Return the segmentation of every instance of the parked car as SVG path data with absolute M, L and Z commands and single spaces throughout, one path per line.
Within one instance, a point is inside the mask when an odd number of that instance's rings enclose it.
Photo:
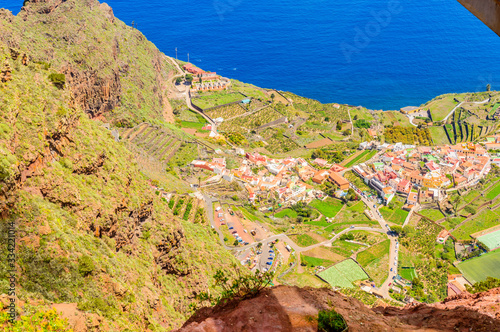
M 249 243 L 248 242 L 244 242 L 244 245 L 248 245 Z
M 267 262 L 266 264 L 268 265 L 272 265 L 272 262 Z
M 393 268 L 392 269 L 391 267 L 390 272 L 393 272 Z
M 230 228 L 229 226 L 229 230 L 231 230 L 235 228 L 231 226 Z
M 249 233 L 248 232 L 245 228 L 244 231 L 245 233 Z
M 269 259 L 267 260 L 273 260 L 275 258 L 271 256 L 267 258 Z
M 376 208 L 376 205 L 374 203 L 373 208 Z
M 397 266 L 397 262 L 394 262 L 394 266 Z
M 274 250 L 269 250 L 269 253 L 274 253 Z
M 388 286 L 390 287 L 392 285 L 392 281 L 391 284 L 390 282 Z
M 226 224 L 223 222 L 219 224 L 224 225 Z
M 356 226 L 351 225 L 350 228 L 351 229 L 352 229 Z
M 231 232 L 233 233 L 231 234 L 236 234 L 238 232 L 235 230 Z

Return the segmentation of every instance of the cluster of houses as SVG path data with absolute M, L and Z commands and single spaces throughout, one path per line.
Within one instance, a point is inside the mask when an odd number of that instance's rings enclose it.
M 183 66 L 184 70 L 194 75 L 195 77 L 192 84 L 191 89 L 193 91 L 208 91 L 225 90 L 229 87 L 230 83 L 230 79 L 223 78 L 215 72 L 206 72 L 201 69 L 196 67 L 189 63 Z
M 304 158 L 295 158 L 275 159 L 264 156 L 258 153 L 244 153 L 245 157 L 237 169 L 227 170 L 225 158 L 214 158 L 211 162 L 198 160 L 191 161 L 191 166 L 208 170 L 220 175 L 225 180 L 230 181 L 237 180 L 243 182 L 248 194 L 249 201 L 254 202 L 260 197 L 266 197 L 270 193 L 274 193 L 282 204 L 294 204 L 300 201 L 309 202 L 315 198 L 322 199 L 326 197 L 324 193 L 306 182 L 310 181 L 319 184 L 329 181 L 340 187 L 340 191 L 349 189 L 349 182 L 339 174 L 345 169 L 338 165 L 331 165 L 321 159 L 316 159 L 314 163 L 319 169 L 314 168 Z
M 353 171 L 363 179 L 365 183 L 375 190 L 387 205 L 397 193 L 407 197 L 407 208 L 410 208 L 418 203 L 423 204 L 435 201 L 440 201 L 445 198 L 445 189 L 451 187 L 462 188 L 476 184 L 491 169 L 491 160 L 485 148 L 479 144 L 467 143 L 462 143 L 451 146 L 425 147 L 404 146 L 399 143 L 393 146 L 389 146 L 385 153 L 380 156 L 379 161 L 371 164 L 360 164 L 353 167 Z

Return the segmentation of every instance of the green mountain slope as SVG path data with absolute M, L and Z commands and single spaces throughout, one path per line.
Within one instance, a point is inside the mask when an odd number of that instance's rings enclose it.
M 97 325 L 106 330 L 120 331 L 167 330 L 179 325 L 190 313 L 195 294 L 208 288 L 216 269 L 228 267 L 236 260 L 222 248 L 208 225 L 185 221 L 173 216 L 167 204 L 151 188 L 148 180 L 123 143 L 118 143 L 96 118 L 112 120 L 119 124 L 138 123 L 145 119 L 161 123 L 166 102 L 163 90 L 166 78 L 171 70 L 163 55 L 137 31 L 114 18 L 109 8 L 94 1 L 26 1 L 26 8 L 16 17 L 4 10 L 0 11 L 0 248 L 1 256 L 6 258 L 8 223 L 15 222 L 17 229 L 17 293 L 21 301 L 29 301 L 40 306 L 53 302 L 77 303 L 80 310 L 98 315 Z M 8 292 L 6 260 L 0 261 L 0 294 Z

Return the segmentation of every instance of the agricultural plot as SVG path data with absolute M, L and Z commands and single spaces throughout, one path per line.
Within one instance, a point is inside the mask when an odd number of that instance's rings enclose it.
M 291 218 L 295 218 L 298 216 L 296 211 L 295 211 L 291 209 L 285 209 L 280 211 L 275 214 L 275 217 L 280 218 L 284 218 L 286 217 Z
M 307 247 L 318 243 L 319 242 L 310 236 L 311 235 L 305 234 L 302 234 L 298 235 L 293 235 L 289 237 L 298 245 L 302 247 Z
M 440 220 L 441 219 L 445 217 L 441 212 L 440 210 L 434 209 L 426 209 L 418 212 L 420 214 L 434 221 Z
M 459 104 L 454 100 L 458 96 L 451 94 L 445 95 L 437 97 L 433 100 L 427 103 L 424 107 L 429 109 L 432 116 L 433 121 L 439 121 L 443 120 L 454 107 Z
M 442 222 L 440 225 L 444 227 L 445 229 L 450 230 L 454 228 L 462 222 L 465 218 L 463 217 L 455 217 L 451 218 L 447 218 L 446 221 Z
M 367 279 L 368 275 L 360 268 L 360 266 L 351 259 L 347 259 L 343 261 L 318 274 L 319 277 L 329 283 L 332 287 L 345 288 L 354 288 L 353 284 L 355 281 Z
M 500 210 L 493 211 L 488 209 L 485 209 L 471 219 L 466 222 L 451 234 L 460 240 L 470 240 L 470 235 L 479 231 L 488 229 L 499 224 L 499 220 L 500 216 L 499 214 Z
M 232 104 L 213 109 L 207 112 L 206 111 L 207 115 L 213 119 L 219 118 L 220 117 L 224 119 L 228 119 L 237 116 L 241 115 L 247 112 L 247 110 L 243 108 L 240 104 Z
M 238 92 L 234 93 L 226 92 L 215 92 L 211 93 L 204 93 L 197 97 L 192 100 L 193 104 L 203 109 L 205 109 L 233 102 L 239 101 L 245 99 L 245 96 Z
M 500 195 L 500 183 L 499 183 L 491 189 L 485 196 L 487 200 L 492 200 L 496 198 L 496 197 Z
M 450 144 L 450 142 L 443 127 L 441 126 L 432 126 L 434 127 L 429 127 L 429 129 L 433 142 L 435 145 L 439 145 Z
M 387 239 L 357 254 L 357 260 L 361 266 L 365 267 L 371 263 L 375 260 L 389 253 L 390 245 L 390 240 Z
M 500 229 L 498 230 L 482 236 L 478 237 L 478 240 L 483 243 L 487 246 L 489 250 L 494 250 L 498 248 L 500 248 Z
M 233 91 L 240 92 L 245 95 L 249 97 L 250 97 L 263 100 L 269 99 L 265 92 L 262 91 L 262 89 L 250 84 L 241 82 L 236 80 L 232 80 L 232 87 Z
M 352 252 L 356 252 L 361 248 L 365 248 L 365 247 L 359 244 L 345 241 L 343 240 L 338 240 L 340 239 L 336 240 L 332 243 L 332 247 L 329 247 L 329 251 L 330 250 L 334 253 L 339 255 L 345 258 L 349 257 L 354 253 Z
M 414 267 L 401 267 L 399 270 L 399 275 L 403 278 L 407 280 L 412 281 L 417 275 Z
M 268 133 L 273 132 L 272 136 L 264 135 L 267 143 L 266 149 L 273 154 L 288 152 L 296 149 L 301 148 L 291 139 L 286 137 L 281 133 L 274 128 L 268 129 Z
M 377 114 L 382 121 L 383 126 L 388 125 L 401 126 L 405 127 L 407 126 L 411 126 L 408 117 L 407 117 L 398 111 L 385 111 L 381 112 L 377 112 Z
M 334 264 L 334 262 L 327 259 L 320 258 L 303 255 L 301 255 L 301 263 L 307 266 L 314 267 L 318 266 L 322 266 L 327 267 L 333 264 Z
M 323 138 L 323 139 L 316 141 L 310 143 L 306 145 L 306 148 L 309 149 L 314 149 L 323 147 L 331 144 L 332 142 L 333 141 L 329 138 Z
M 342 208 L 343 204 L 340 200 L 332 198 L 329 197 L 323 201 L 319 200 L 315 200 L 310 203 L 309 205 L 314 208 L 315 208 L 322 214 L 326 217 L 332 218 L 335 217 Z
M 304 257 L 309 257 L 323 259 L 329 261 L 335 262 L 336 263 L 341 261 L 345 259 L 347 256 L 336 253 L 332 251 L 330 247 L 326 247 L 322 246 L 321 247 L 317 247 L 315 248 L 302 253 L 303 258 Z
M 374 156 L 376 155 L 377 151 L 375 150 L 366 150 L 361 153 L 361 154 L 354 158 L 349 161 L 344 167 L 348 168 L 358 164 L 361 163 L 362 163 L 370 159 Z
M 469 282 L 474 283 L 486 280 L 487 277 L 500 278 L 500 250 L 496 250 L 476 258 L 468 260 L 463 262 L 458 265 L 459 270 L 463 273 L 464 276 Z
M 228 121 L 223 122 L 219 129 L 226 131 L 235 131 L 235 127 L 245 128 L 245 132 L 256 128 L 268 123 L 276 120 L 282 117 L 282 115 L 271 108 L 266 108 L 248 116 L 241 117 Z
M 403 224 L 407 217 L 409 212 L 402 209 L 403 204 L 405 203 L 401 200 L 395 198 L 394 203 L 391 203 L 391 208 L 388 206 L 384 206 L 379 209 L 381 213 L 386 221 L 399 225 L 403 225 Z
M 336 221 L 340 223 L 363 223 L 370 221 L 364 213 L 365 207 L 364 202 L 360 201 L 350 207 L 344 208 L 337 216 Z

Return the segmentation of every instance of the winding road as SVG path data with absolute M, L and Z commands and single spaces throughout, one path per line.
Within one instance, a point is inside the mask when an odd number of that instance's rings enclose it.
M 398 256 L 397 251 L 399 246 L 397 236 L 389 235 L 389 229 L 386 222 L 378 211 L 378 207 L 361 195 L 358 195 L 371 212 L 375 220 L 379 222 L 381 228 L 365 227 L 354 227 L 345 229 L 338 233 L 330 239 L 307 247 L 301 247 L 294 242 L 288 235 L 283 233 L 271 236 L 263 240 L 239 247 L 227 246 L 224 241 L 224 235 L 217 227 L 214 220 L 213 203 L 218 200 L 204 193 L 206 209 L 211 223 L 212 228 L 216 230 L 221 243 L 225 249 L 233 251 L 237 253 L 247 250 L 251 248 L 255 248 L 261 243 L 263 252 L 260 256 L 258 266 L 261 271 L 265 269 L 269 254 L 263 251 L 270 249 L 269 244 L 275 240 L 279 240 L 285 242 L 297 253 L 302 253 L 321 246 L 330 245 L 342 235 L 351 231 L 357 231 L 362 230 L 387 234 L 390 241 L 389 264 L 388 278 L 378 290 L 385 299 L 392 299 L 389 295 L 390 284 L 392 283 L 393 279 L 397 274 L 398 268 Z M 355 186 L 351 184 L 351 187 L 357 192 Z

